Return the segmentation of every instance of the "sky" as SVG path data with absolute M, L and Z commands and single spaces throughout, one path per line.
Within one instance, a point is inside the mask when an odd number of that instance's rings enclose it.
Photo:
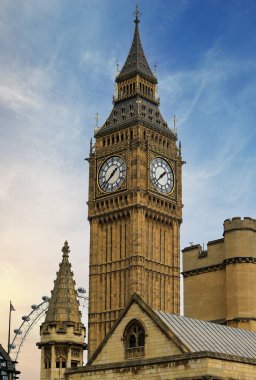
M 77 286 L 88 289 L 89 224 L 87 220 L 88 168 L 89 140 L 93 136 L 96 123 L 95 116 L 99 112 L 99 125 L 103 124 L 111 110 L 117 61 L 122 67 L 130 47 L 134 31 L 133 14 L 136 0 L 1 0 L 0 13 L 0 251 L 1 258 L 0 275 L 0 344 L 7 346 L 9 303 L 11 299 L 16 311 L 12 313 L 12 329 L 20 326 L 22 316 L 30 313 L 32 304 L 40 304 L 42 296 L 50 294 L 61 257 L 63 242 L 68 239 L 71 251 L 70 256 Z M 223 236 L 223 220 L 236 216 L 256 216 L 256 148 L 256 2 L 252 0 L 139 0 L 141 14 L 140 33 L 145 53 L 152 68 L 156 63 L 162 114 L 172 128 L 174 113 L 177 119 L 178 136 L 181 141 L 183 158 L 186 163 L 183 167 L 183 223 L 181 229 L 181 249 L 191 242 L 203 244 Z M 39 380 L 40 352 L 34 345 L 39 339 L 39 324 L 33 328 L 20 353 L 18 369 L 22 371 L 20 380 Z M 83 308 L 85 324 L 87 310 Z

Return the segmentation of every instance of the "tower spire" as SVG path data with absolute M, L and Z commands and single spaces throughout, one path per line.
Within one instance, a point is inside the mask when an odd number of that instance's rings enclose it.
M 157 82 L 155 77 L 149 65 L 145 56 L 140 38 L 139 28 L 140 18 L 141 14 L 139 10 L 138 4 L 137 2 L 134 14 L 135 18 L 134 19 L 135 26 L 134 35 L 131 47 L 125 63 L 116 78 L 116 82 L 119 82 L 125 79 L 132 77 L 137 74 L 140 75 L 146 79 L 150 80 L 154 83 Z
M 95 129 L 95 138 L 109 133 L 112 129 L 123 128 L 122 124 L 124 120 L 127 125 L 134 122 L 134 118 L 143 118 L 143 123 L 149 127 L 160 132 L 166 131 L 171 138 L 176 140 L 177 136 L 172 129 L 168 129 L 168 125 L 163 118 L 159 109 L 160 100 L 158 94 L 156 68 L 153 73 L 146 58 L 141 41 L 139 26 L 141 13 L 137 2 L 133 13 L 135 26 L 131 46 L 127 57 L 123 66 L 120 71 L 118 70 L 115 80 L 115 92 L 113 98 L 113 109 L 105 122 L 102 126 Z

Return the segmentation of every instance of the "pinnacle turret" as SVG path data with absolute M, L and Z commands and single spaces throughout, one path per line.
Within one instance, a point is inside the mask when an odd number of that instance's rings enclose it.
M 70 249 L 67 241 L 65 241 L 62 251 L 62 258 L 54 285 L 46 314 L 45 320 L 40 328 L 40 334 L 41 338 L 37 345 L 41 350 L 41 367 L 40 380 L 53 379 L 64 379 L 64 373 L 67 368 L 81 366 L 83 362 L 83 351 L 86 346 L 84 342 L 85 336 L 85 328 L 81 320 L 81 314 L 79 310 L 79 303 L 77 297 L 77 293 L 75 289 L 75 282 L 73 278 L 73 274 L 69 260 Z
M 59 270 L 57 273 L 57 277 L 54 283 L 54 286 L 49 304 L 49 307 L 46 316 L 45 322 L 68 322 L 81 323 L 81 315 L 79 309 L 79 304 L 77 298 L 77 294 L 75 288 L 75 282 L 73 278 L 73 273 L 71 270 L 71 265 L 68 259 L 70 251 L 69 246 L 66 240 L 62 249 L 63 255 L 62 261 L 59 266 Z

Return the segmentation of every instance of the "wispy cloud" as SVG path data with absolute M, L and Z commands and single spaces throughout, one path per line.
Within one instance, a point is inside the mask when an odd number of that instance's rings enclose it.
M 29 313 L 31 304 L 41 302 L 41 295 L 50 295 L 58 264 L 61 259 L 61 250 L 64 240 L 68 239 L 71 247 L 71 257 L 76 257 L 73 267 L 78 285 L 86 287 L 87 271 L 88 265 L 85 265 L 88 248 L 88 228 L 85 224 L 86 214 L 87 185 L 86 180 L 88 169 L 83 160 L 89 149 L 86 143 L 86 136 L 89 132 L 85 127 L 90 116 L 86 114 L 89 107 L 80 100 L 81 90 L 77 81 L 62 80 L 57 69 L 59 53 L 49 57 L 48 63 L 43 65 L 33 59 L 33 49 L 31 45 L 30 59 L 25 59 L 19 52 L 14 55 L 7 50 L 6 55 L 0 61 L 0 159 L 0 169 L 1 175 L 0 198 L 1 215 L 0 220 L 0 244 L 1 250 L 0 287 L 6 289 L 1 298 L 1 320 L 7 321 L 9 299 L 13 301 L 16 311 L 13 315 L 13 329 L 21 324 L 21 316 Z M 21 353 L 19 367 L 25 379 L 34 380 L 39 376 L 39 366 L 28 369 L 28 358 L 31 354 L 31 344 Z M 26 2 L 25 17 L 33 17 L 33 2 Z M 0 339 L 2 344 L 6 344 L 6 329 L 0 329 Z M 38 364 L 40 352 L 34 346 L 33 355 Z M 38 328 L 31 337 L 34 344 L 39 338 Z M 6 23 L 8 12 L 17 12 L 6 5 Z M 11 31 L 7 28 L 4 34 L 10 38 Z M 50 9 L 48 4 L 45 11 Z
M 183 183 L 184 215 L 184 224 L 182 228 L 182 247 L 186 246 L 191 241 L 202 243 L 220 237 L 222 233 L 222 223 L 226 218 L 236 215 L 254 215 L 256 210 L 255 200 L 252 200 L 256 184 L 254 173 L 254 165 L 256 158 L 255 151 L 252 147 L 252 142 L 256 142 L 255 120 L 251 110 L 251 102 L 255 95 L 256 81 L 255 72 L 256 68 L 250 57 L 245 57 L 241 60 L 228 56 L 217 45 L 202 56 L 197 68 L 176 71 L 160 78 L 160 93 L 163 100 L 162 105 L 163 113 L 170 114 L 169 119 L 175 113 L 177 117 L 179 134 L 183 143 L 183 156 L 187 163 L 184 167 Z
M 47 0 L 43 1 L 25 0 L 21 2 L 6 0 L 0 4 L 0 38 L 2 49 L 0 60 L 0 167 L 1 176 L 0 197 L 0 249 L 1 253 L 0 287 L 6 289 L 0 300 L 1 319 L 7 325 L 8 303 L 11 298 L 17 310 L 13 315 L 13 327 L 19 326 L 22 316 L 28 313 L 31 304 L 40 302 L 42 294 L 49 295 L 61 255 L 61 247 L 66 238 L 70 244 L 72 261 L 77 285 L 86 287 L 88 271 L 89 226 L 86 222 L 86 212 L 88 167 L 83 158 L 88 155 L 89 139 L 93 134 L 94 114 L 100 112 L 102 124 L 112 105 L 113 83 L 116 58 L 126 59 L 133 33 L 132 16 L 133 6 L 129 0 L 118 1 L 111 0 L 79 1 L 73 3 Z M 182 140 L 184 165 L 183 184 L 184 218 L 181 247 L 192 241 L 201 242 L 221 237 L 223 220 L 234 215 L 255 215 L 256 162 L 255 143 L 255 72 L 254 33 L 245 33 L 249 20 L 244 21 L 245 4 L 233 12 L 234 6 L 222 3 L 219 9 L 217 3 L 204 5 L 208 11 L 208 26 L 201 6 L 187 1 L 154 2 L 148 7 L 148 0 L 141 0 L 142 15 L 141 28 L 143 38 L 150 50 L 153 41 L 157 47 L 156 52 L 162 57 L 164 69 L 159 71 L 159 91 L 163 116 L 169 121 L 176 113 L 179 136 Z M 38 378 L 40 352 L 28 342 L 20 359 L 19 368 L 24 379 L 33 380 Z M 171 40 L 177 39 L 179 34 L 191 47 L 187 46 L 186 65 L 182 60 L 183 56 L 170 51 Z M 0 342 L 6 344 L 6 330 L 0 329 Z M 175 46 L 178 53 L 186 48 L 178 42 Z M 33 344 L 39 339 L 37 329 L 32 337 Z M 39 359 L 32 370 L 31 356 Z M 244 34 L 241 42 L 238 34 L 241 29 Z M 255 33 L 254 19 L 250 29 Z M 127 27 L 123 21 L 126 16 Z

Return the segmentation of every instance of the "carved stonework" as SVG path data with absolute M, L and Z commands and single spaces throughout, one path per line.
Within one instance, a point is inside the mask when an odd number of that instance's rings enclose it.
M 44 353 L 45 361 L 49 361 L 47 362 L 51 361 L 51 348 L 47 347 L 44 349 Z
M 55 352 L 56 360 L 59 361 L 66 361 L 67 359 L 68 352 L 67 348 L 61 347 L 57 347 L 55 348 Z
M 74 357 L 79 358 L 80 356 L 80 352 L 82 352 L 78 349 L 72 349 L 71 352 L 72 357 Z

